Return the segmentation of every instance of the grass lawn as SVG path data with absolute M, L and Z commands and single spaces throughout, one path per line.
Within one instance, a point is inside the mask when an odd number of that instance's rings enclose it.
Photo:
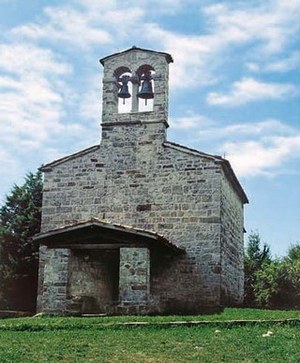
M 300 319 L 300 311 L 272 311 L 248 309 L 227 309 L 221 314 L 187 317 L 180 316 L 156 317 L 116 317 L 94 318 L 25 318 L 0 320 L 0 363 L 13 362 L 20 363 L 33 362 L 128 362 L 132 363 L 139 362 L 219 362 L 281 362 L 300 362 L 300 322 L 295 320 L 287 323 L 270 322 L 264 323 L 228 326 L 216 323 L 215 321 L 265 319 Z M 180 320 L 209 320 L 213 323 L 203 326 L 178 326 L 154 325 L 138 327 L 123 327 L 106 324 L 124 321 L 149 321 L 153 323 Z M 273 335 L 262 337 L 268 331 L 272 331 Z

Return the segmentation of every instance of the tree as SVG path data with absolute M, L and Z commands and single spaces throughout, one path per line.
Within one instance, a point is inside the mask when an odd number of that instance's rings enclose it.
M 245 252 L 244 265 L 245 280 L 244 285 L 244 304 L 247 306 L 252 306 L 256 304 L 255 299 L 255 293 L 254 289 L 256 282 L 256 272 L 260 270 L 263 264 L 271 262 L 270 248 L 265 242 L 261 248 L 261 240 L 259 234 L 252 232 L 248 238 L 248 244 Z
M 259 306 L 275 308 L 300 308 L 300 244 L 297 245 L 293 245 L 289 248 L 287 256 L 281 259 L 277 259 L 267 264 L 265 262 L 255 274 L 256 283 L 254 287 L 255 299 Z
M 258 306 L 272 308 L 281 306 L 280 300 L 281 294 L 284 288 L 284 282 L 285 272 L 282 264 L 280 260 L 276 260 L 269 263 L 264 263 L 259 270 L 255 271 L 255 283 L 254 288 L 255 300 Z
M 284 257 L 282 263 L 284 271 L 284 279 L 283 283 L 284 289 L 282 289 L 282 294 L 283 298 L 282 305 L 294 308 L 300 308 L 300 243 L 291 245 L 289 249 L 286 257 Z
M 35 310 L 35 304 L 38 269 L 38 245 L 31 240 L 32 236 L 40 231 L 42 196 L 42 173 L 39 171 L 34 174 L 29 172 L 26 176 L 24 184 L 21 186 L 14 185 L 9 196 L 6 197 L 6 201 L 0 210 L 0 274 L 1 308 Z
M 289 262 L 293 262 L 300 261 L 300 243 L 296 243 L 296 244 L 291 245 L 288 250 L 287 256 L 285 258 L 286 261 Z

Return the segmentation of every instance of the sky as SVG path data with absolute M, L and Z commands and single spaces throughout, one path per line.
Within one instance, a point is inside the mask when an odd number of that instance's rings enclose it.
M 22 184 L 27 173 L 50 161 L 76 152 L 100 142 L 102 70 L 99 59 L 134 46 L 170 53 L 175 60 L 170 66 L 169 119 L 168 140 L 205 152 L 225 156 L 230 162 L 251 202 L 245 206 L 245 241 L 251 232 L 259 232 L 262 241 L 270 245 L 273 256 L 283 256 L 290 245 L 300 242 L 300 24 L 300 0 L 251 0 L 247 1 L 179 0 L 154 0 L 150 1 L 122 0 L 0 0 L 0 204 L 2 205 L 14 184 Z

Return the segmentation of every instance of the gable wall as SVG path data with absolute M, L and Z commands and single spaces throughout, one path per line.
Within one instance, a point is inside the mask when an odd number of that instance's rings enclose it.
M 171 311 L 177 310 L 190 311 L 201 310 L 201 305 L 211 306 L 219 303 L 220 295 L 220 206 L 221 168 L 210 159 L 184 153 L 165 146 L 145 128 L 153 126 L 143 125 L 140 131 L 144 136 L 147 130 L 148 140 L 141 136 L 130 141 L 125 137 L 117 142 L 107 143 L 105 147 L 56 166 L 45 175 L 42 230 L 44 231 L 92 217 L 96 217 L 115 223 L 123 224 L 155 231 L 162 234 L 179 245 L 186 247 L 187 254 L 181 257 L 161 256 L 152 256 L 152 272 L 151 291 L 154 303 L 158 303 L 159 309 Z M 123 135 L 131 131 L 123 127 Z

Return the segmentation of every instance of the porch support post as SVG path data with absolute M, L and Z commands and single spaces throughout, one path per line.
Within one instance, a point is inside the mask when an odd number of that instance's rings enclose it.
M 68 274 L 70 250 L 68 249 L 56 248 L 58 249 L 47 249 L 45 255 L 44 278 L 42 289 L 42 312 L 58 315 L 62 315 L 66 313 L 67 307 Z
M 119 292 L 120 302 L 120 306 L 131 305 L 146 305 L 149 300 L 150 292 L 150 252 L 148 248 L 129 248 L 120 248 Z

